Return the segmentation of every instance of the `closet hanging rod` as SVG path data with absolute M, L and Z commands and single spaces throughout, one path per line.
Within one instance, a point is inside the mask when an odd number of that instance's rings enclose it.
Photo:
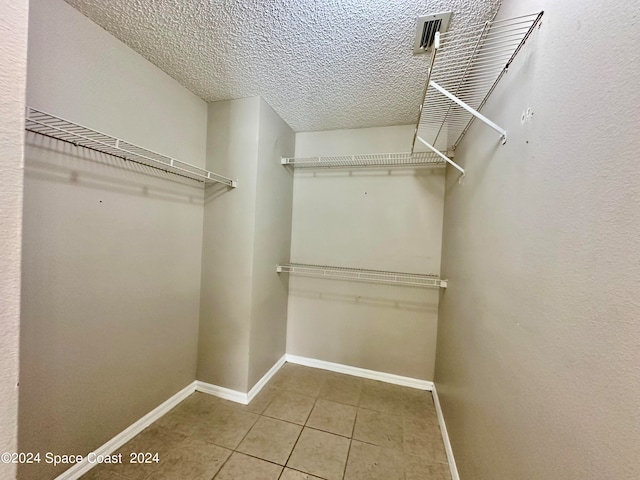
M 275 270 L 279 273 L 287 273 L 295 275 L 345 280 L 359 281 L 377 283 L 408 286 L 438 288 L 447 288 L 447 281 L 436 275 L 426 274 L 417 274 L 388 271 L 363 269 L 309 264 L 291 263 L 283 265 L 277 265 Z
M 212 183 L 218 183 L 234 188 L 238 185 L 236 181 L 188 163 L 158 153 L 67 120 L 31 107 L 26 107 L 25 130 L 51 138 L 129 161 L 172 174 L 184 177 L 207 184 Z
M 301 169 L 328 168 L 377 168 L 420 167 L 441 166 L 445 165 L 442 156 L 431 152 L 405 152 L 401 153 L 375 154 L 367 154 L 336 156 L 316 157 L 286 158 L 281 158 L 281 164 Z

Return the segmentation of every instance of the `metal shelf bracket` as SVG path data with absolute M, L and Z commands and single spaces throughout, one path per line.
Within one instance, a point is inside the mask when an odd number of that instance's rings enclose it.
M 429 149 L 440 157 L 445 161 L 461 172 L 462 176 L 466 175 L 465 174 L 465 169 L 460 166 L 452 160 L 446 156 L 430 144 L 421 137 L 417 135 L 417 140 L 424 144 Z
M 440 93 L 464 109 L 499 133 L 501 134 L 502 144 L 503 145 L 507 142 L 507 134 L 506 130 L 499 126 L 463 101 L 432 80 L 430 80 L 428 84 Z
M 429 62 L 413 143 L 415 148 L 418 135 L 441 153 L 455 150 L 474 121 L 480 120 L 499 133 L 503 145 L 507 139 L 507 131 L 480 113 L 490 96 L 516 56 L 541 20 L 544 11 L 507 19 L 494 20 L 467 26 L 457 26 L 439 35 L 438 48 L 434 48 Z

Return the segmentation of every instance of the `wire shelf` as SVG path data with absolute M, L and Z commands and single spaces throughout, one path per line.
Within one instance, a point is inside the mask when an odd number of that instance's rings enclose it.
M 382 167 L 386 168 L 405 167 L 444 166 L 445 164 L 444 160 L 433 152 L 407 152 L 405 153 L 371 154 L 348 155 L 325 157 L 287 158 L 282 158 L 282 164 L 291 166 L 294 168 L 306 168 L 310 169 L 319 168 L 368 168 Z
M 481 109 L 533 30 L 540 22 L 543 12 L 509 19 L 489 22 L 462 29 L 456 29 L 440 34 L 440 48 L 433 52 L 420 115 L 416 131 L 417 135 L 423 138 L 440 151 L 452 151 L 456 148 L 473 121 L 475 117 L 466 110 L 438 92 L 429 82 L 433 81 L 477 111 Z
M 236 181 L 179 160 L 158 153 L 114 137 L 102 133 L 36 109 L 27 106 L 25 129 L 32 132 L 82 147 L 170 173 L 178 175 L 205 183 L 219 183 L 231 187 L 236 187 Z
M 359 281 L 388 284 L 410 286 L 437 288 L 447 288 L 447 280 L 440 279 L 438 275 L 419 274 L 374 270 L 307 264 L 292 263 L 284 265 L 278 265 L 275 270 L 279 273 L 286 273 L 303 276 Z

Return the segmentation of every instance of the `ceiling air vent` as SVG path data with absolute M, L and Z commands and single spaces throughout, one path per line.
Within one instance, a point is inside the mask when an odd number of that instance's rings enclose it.
M 447 31 L 452 12 L 446 12 L 435 14 L 422 16 L 417 19 L 416 34 L 414 45 L 414 53 L 417 54 L 429 52 L 434 42 L 436 32 L 442 33 Z

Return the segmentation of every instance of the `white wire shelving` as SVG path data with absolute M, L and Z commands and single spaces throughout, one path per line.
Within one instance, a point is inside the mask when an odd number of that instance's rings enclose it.
M 217 183 L 232 187 L 237 187 L 236 181 L 182 161 L 158 153 L 53 115 L 27 106 L 25 128 L 28 131 L 85 148 L 106 154 L 136 163 L 201 182 L 205 184 Z
M 442 288 L 447 288 L 447 280 L 443 280 L 438 275 L 419 274 L 374 270 L 307 264 L 291 263 L 284 265 L 277 265 L 276 270 L 279 273 L 287 273 L 295 275 L 335 279 L 388 284 L 419 287 Z
M 438 151 L 445 152 L 453 152 L 476 117 L 500 133 L 504 144 L 506 140 L 506 131 L 479 113 L 493 91 L 536 26 L 540 23 L 543 12 L 523 16 L 504 20 L 492 21 L 466 28 L 456 29 L 440 34 L 431 55 L 429 72 L 424 91 L 424 95 L 413 143 L 414 149 L 417 141 Z
M 298 169 L 339 168 L 374 168 L 378 167 L 383 168 L 410 167 L 437 167 L 446 165 L 444 161 L 440 156 L 432 152 L 406 152 L 402 153 L 370 154 L 297 158 L 282 158 L 280 163 Z

